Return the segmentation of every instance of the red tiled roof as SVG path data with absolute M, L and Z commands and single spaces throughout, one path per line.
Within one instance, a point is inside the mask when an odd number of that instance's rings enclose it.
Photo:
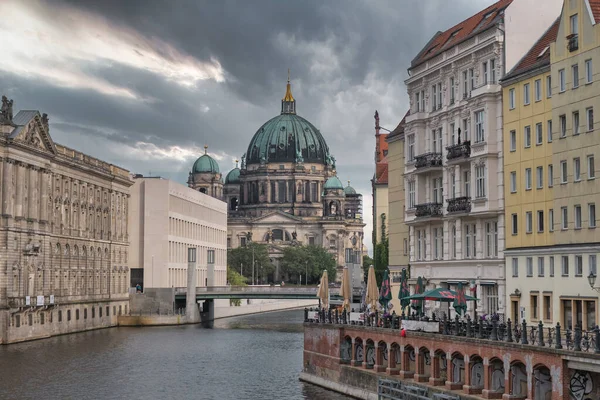
M 590 7 L 596 23 L 600 23 L 600 0 L 588 0 L 589 2 Z
M 474 33 L 482 31 L 495 24 L 503 14 L 505 8 L 512 3 L 513 0 L 501 0 L 449 29 L 444 32 L 438 32 L 420 52 L 411 63 L 411 67 L 414 67 L 452 47 L 470 36 Z M 600 0 L 591 0 L 589 1 L 600 2 Z
M 376 170 L 375 183 L 378 184 L 387 184 L 388 182 L 388 166 L 387 159 L 385 163 L 381 162 L 376 165 Z
M 550 56 L 549 45 L 556 40 L 557 35 L 560 23 L 560 18 L 557 19 L 547 30 L 525 55 L 503 79 L 505 80 L 542 66 L 549 65 L 550 63 Z

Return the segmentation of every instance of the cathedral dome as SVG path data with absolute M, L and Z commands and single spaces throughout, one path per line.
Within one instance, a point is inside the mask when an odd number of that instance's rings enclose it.
M 341 182 L 337 176 L 331 176 L 326 182 L 324 186 L 324 190 L 344 190 L 344 188 Z
M 207 146 L 205 146 L 205 154 L 197 159 L 193 166 L 192 173 L 219 173 L 219 167 L 216 161 L 212 157 L 207 154 Z
M 250 142 L 246 155 L 246 164 L 293 162 L 316 163 L 328 165 L 334 165 L 334 161 L 329 152 L 329 148 L 319 130 L 307 120 L 297 115 L 295 101 L 291 93 L 290 83 L 288 79 L 287 91 L 285 96 L 282 100 L 281 114 L 266 122 L 255 134 Z
M 344 188 L 345 195 L 356 195 L 356 190 L 352 187 L 350 185 L 350 181 L 348 181 L 348 185 Z
M 237 165 L 237 159 L 236 161 L 236 167 L 228 173 L 225 179 L 225 184 L 235 184 L 240 183 L 239 176 L 240 178 L 240 170 Z

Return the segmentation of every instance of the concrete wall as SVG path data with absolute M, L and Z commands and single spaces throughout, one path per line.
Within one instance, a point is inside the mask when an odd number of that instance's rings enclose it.
M 215 306 L 214 313 L 215 319 L 244 315 L 266 312 L 298 308 L 318 306 L 318 301 L 312 300 L 275 300 L 277 301 L 255 304 L 250 304 L 237 307 L 233 306 L 229 306 L 223 307 Z

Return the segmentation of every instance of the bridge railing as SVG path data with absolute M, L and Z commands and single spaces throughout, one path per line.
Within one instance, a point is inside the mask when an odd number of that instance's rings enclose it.
M 216 286 L 212 287 L 196 287 L 196 294 L 207 294 L 212 293 L 216 294 L 229 293 L 269 294 L 287 294 L 291 295 L 296 294 L 312 294 L 317 295 L 318 288 L 309 286 L 305 287 L 266 286 Z M 187 294 L 187 287 L 175 287 L 175 294 Z M 339 296 L 340 288 L 329 288 L 329 292 L 330 296 Z M 360 295 L 362 289 L 356 288 L 353 291 L 353 295 Z

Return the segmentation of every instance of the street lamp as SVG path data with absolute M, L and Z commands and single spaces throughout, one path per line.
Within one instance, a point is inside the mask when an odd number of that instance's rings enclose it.
M 587 278 L 589 284 L 592 289 L 598 292 L 600 292 L 600 287 L 595 287 L 595 284 L 597 276 L 592 272 L 591 271 Z

